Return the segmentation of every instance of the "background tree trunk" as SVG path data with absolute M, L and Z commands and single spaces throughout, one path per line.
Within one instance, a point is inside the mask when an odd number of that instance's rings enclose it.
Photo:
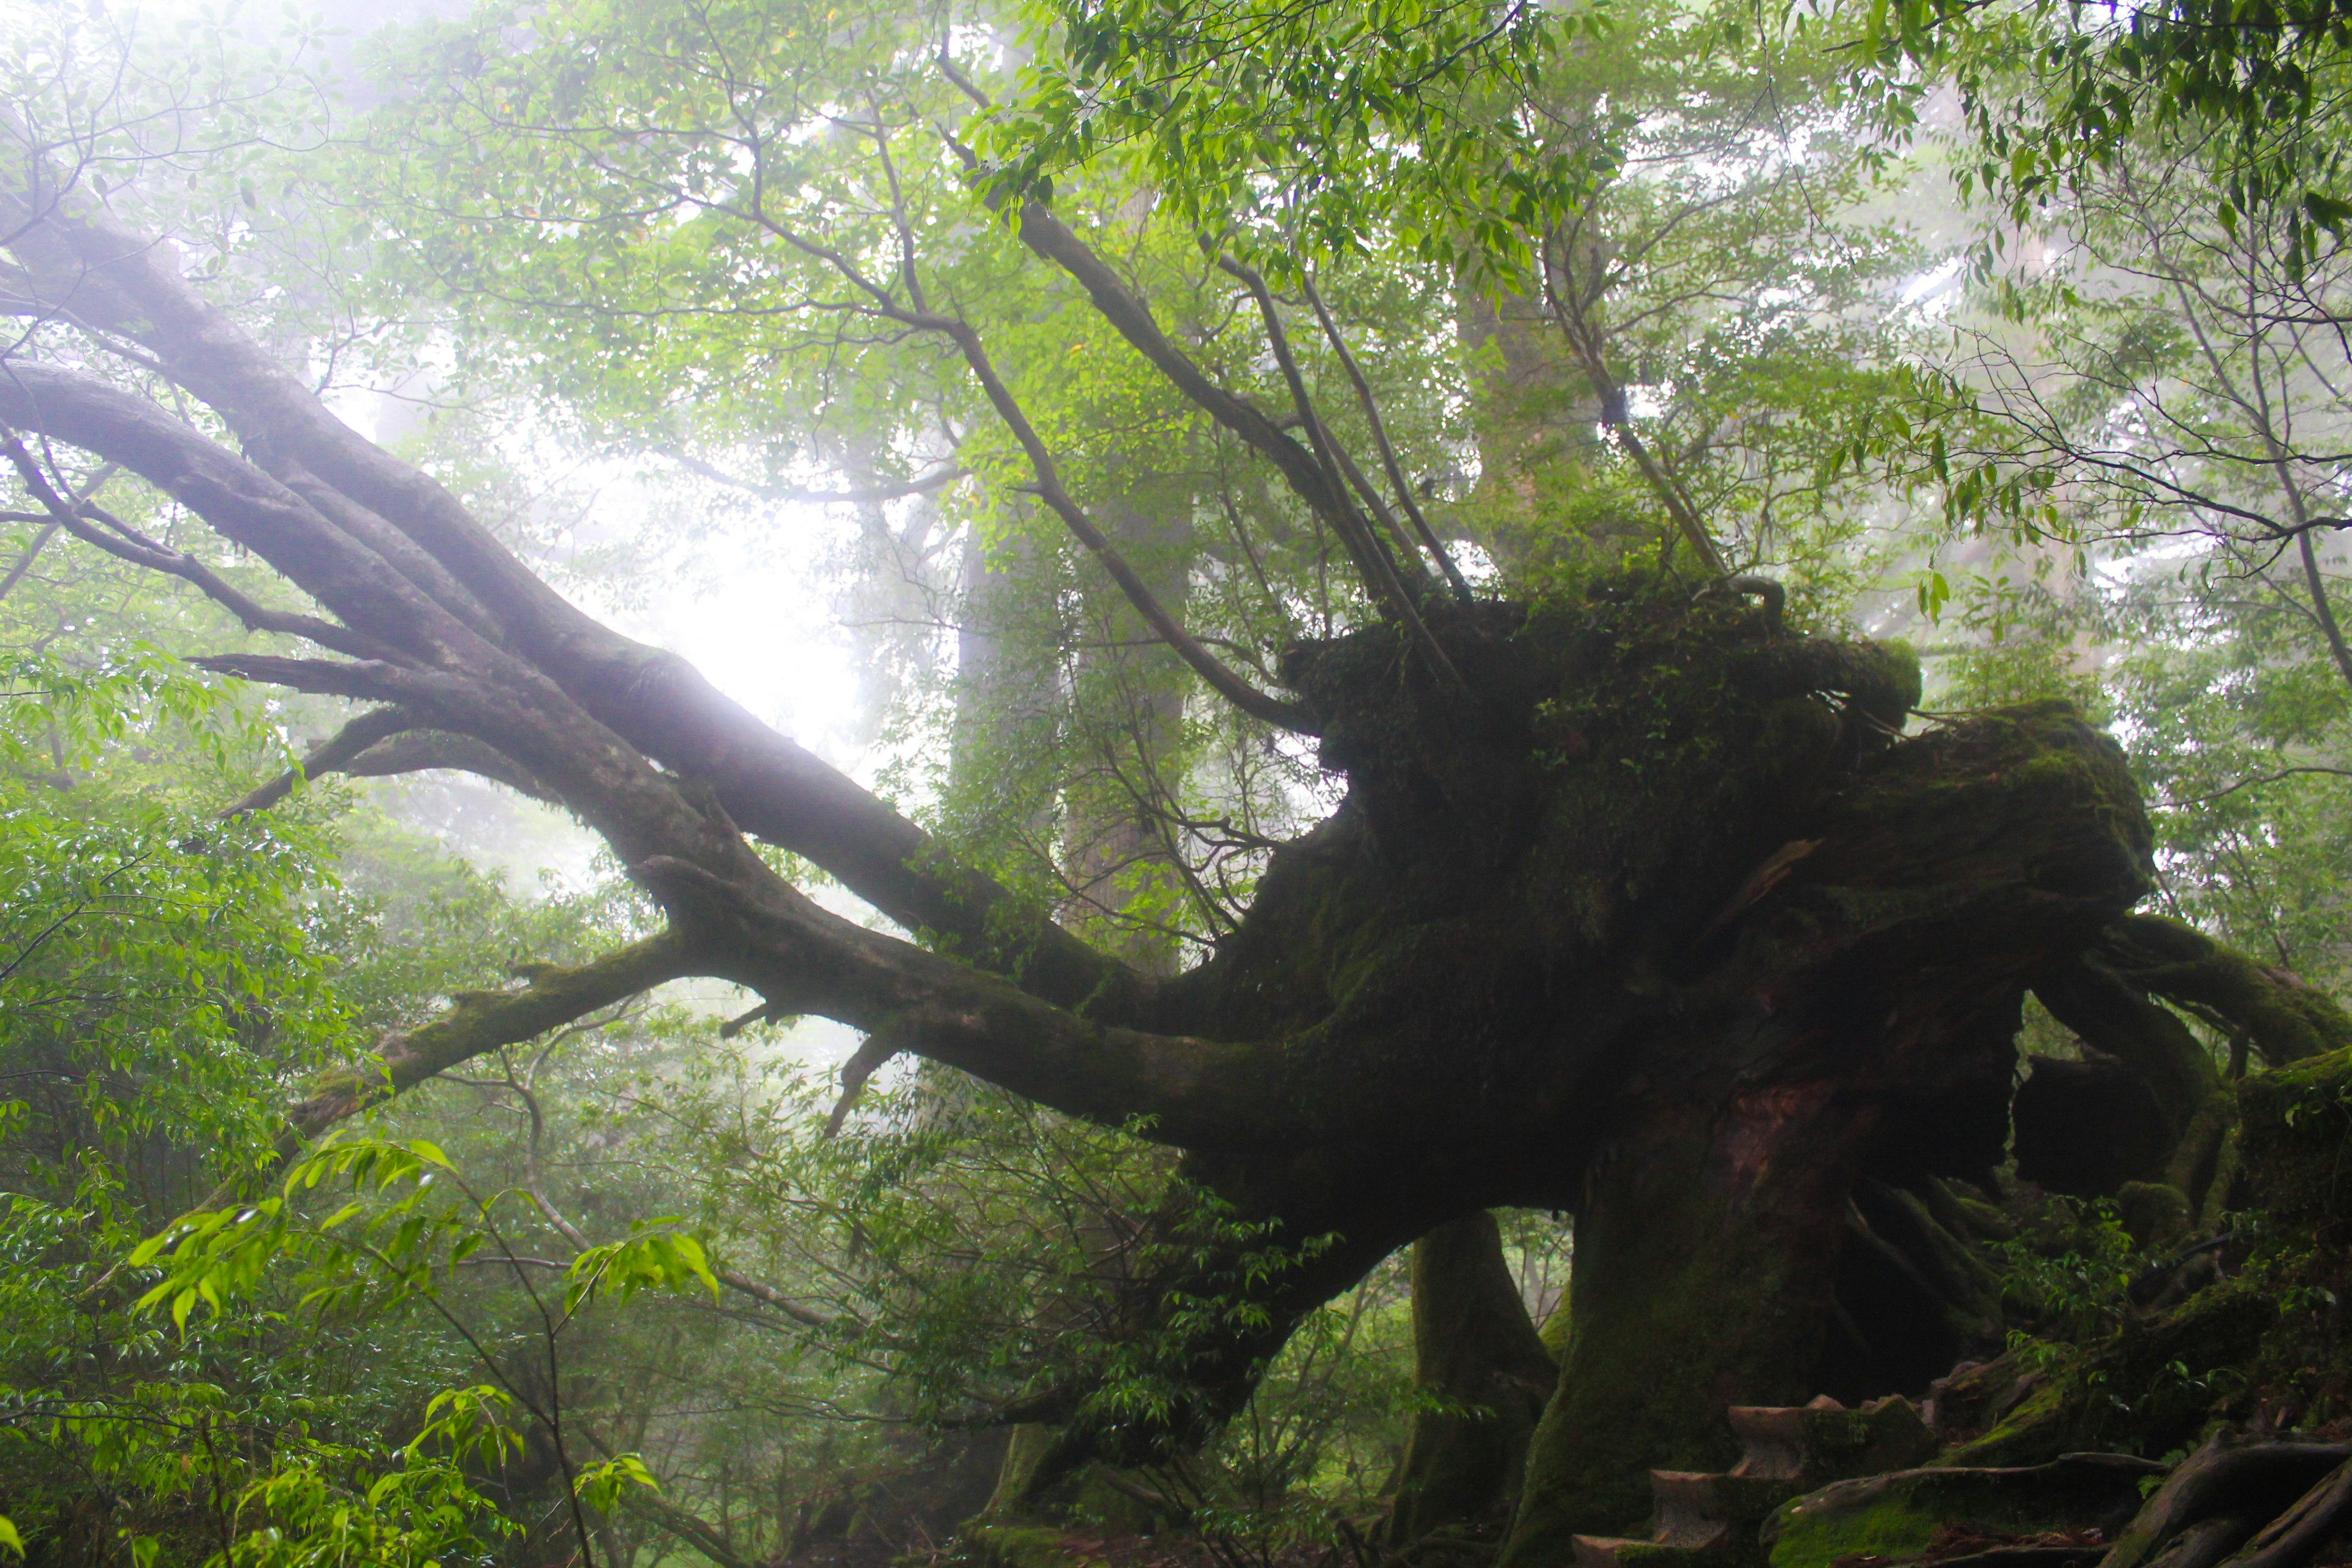
M 1414 1243 L 1411 1266 L 1417 1394 L 1435 1403 L 1417 1413 L 1402 1464 L 1390 1527 L 1392 1542 L 1404 1545 L 1446 1525 L 1507 1521 L 1517 1502 L 1529 1440 L 1558 1382 L 1558 1368 L 1538 1334 L 1504 1257 L 1500 1229 L 1491 1213 L 1480 1210 L 1437 1227 Z

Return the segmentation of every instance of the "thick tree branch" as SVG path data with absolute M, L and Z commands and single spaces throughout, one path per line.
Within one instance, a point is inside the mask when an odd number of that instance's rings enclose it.
M 466 636 L 461 628 L 371 552 L 337 529 L 293 491 L 152 404 L 78 372 L 13 359 L 0 368 L 0 425 L 38 432 L 121 464 L 190 508 L 224 536 L 260 556 L 348 625 L 365 624 L 371 641 L 430 663 L 453 662 Z
M 372 637 L 303 614 L 270 610 L 231 585 L 188 552 L 170 549 L 88 500 L 68 501 L 53 484 L 14 431 L 0 424 L 0 449 L 26 489 L 46 510 L 56 526 L 116 559 L 186 582 L 234 615 L 247 629 L 297 637 L 357 658 L 379 660 L 396 658 L 396 652 Z
M 273 805 L 289 795 L 298 783 L 338 773 L 353 777 L 387 777 L 436 769 L 464 771 L 492 780 L 530 796 L 561 806 L 558 795 L 503 752 L 470 736 L 432 730 L 415 715 L 398 707 L 386 707 L 364 712 L 311 751 L 299 766 L 253 790 L 223 815 L 241 816 Z
M 550 805 L 563 805 L 560 795 L 498 749 L 472 736 L 431 730 L 419 730 L 391 738 L 368 748 L 339 771 L 352 777 L 394 777 L 425 771 L 447 770 L 470 773 Z
M 2352 1018 L 2326 994 L 2284 969 L 2262 964 L 2185 924 L 2157 914 L 2126 914 L 2109 928 L 2098 949 L 2100 957 L 2119 974 L 2151 993 L 2200 1011 L 2209 1010 L 2242 1031 L 2267 1062 L 2274 1067 L 2352 1046 Z
M 333 418 L 312 393 L 151 256 L 152 243 L 100 216 L 9 211 L 9 193 L 0 189 L 0 219 L 20 229 L 13 242 L 51 302 L 139 337 L 173 375 L 213 406 L 283 480 L 276 482 L 167 416 L 89 378 L 14 361 L 0 379 L 0 416 L 109 457 L 116 456 L 278 567 L 336 613 L 402 645 L 446 639 L 405 625 L 415 611 L 356 605 L 359 584 L 336 575 L 350 563 L 266 550 L 247 524 L 332 521 L 321 533 L 380 578 L 393 578 L 488 645 L 516 649 L 620 735 L 673 770 L 709 784 L 736 825 L 813 861 L 900 925 L 929 933 L 1045 997 L 1108 1016 L 1137 1016 L 1153 994 L 1153 983 L 1025 908 L 993 879 L 952 861 L 915 825 L 721 694 L 682 659 L 613 633 L 537 581 L 430 478 L 397 461 Z
M 395 706 L 373 709 L 357 716 L 333 735 L 313 747 L 298 767 L 251 791 L 222 814 L 226 816 L 242 816 L 268 808 L 287 797 L 299 782 L 345 769 L 352 761 L 377 742 L 413 727 L 418 721 L 404 710 Z

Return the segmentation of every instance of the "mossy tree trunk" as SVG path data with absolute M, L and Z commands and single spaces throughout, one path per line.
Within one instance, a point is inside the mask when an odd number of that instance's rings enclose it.
M 1848 1188 L 1874 1118 L 1826 1086 L 1769 1089 L 1726 1105 L 1674 1104 L 1606 1148 L 1580 1215 L 1567 1351 L 1559 1388 L 1538 1426 L 1506 1563 L 1547 1564 L 1567 1561 L 1573 1533 L 1615 1534 L 1638 1524 L 1651 1510 L 1648 1469 L 1723 1470 L 1738 1457 L 1721 1414 L 1727 1405 L 1801 1403 L 1824 1336 Z

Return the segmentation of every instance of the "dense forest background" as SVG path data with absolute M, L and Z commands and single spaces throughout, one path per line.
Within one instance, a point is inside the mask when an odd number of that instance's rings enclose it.
M 0 237 L 13 249 L 56 210 L 101 209 L 364 434 L 436 479 L 575 605 L 688 656 L 721 688 L 875 791 L 1031 908 L 1153 977 L 1184 973 L 1240 931 L 1276 845 L 1312 828 L 1339 800 L 1277 709 L 1283 650 L 1381 618 L 1347 524 L 1429 544 L 1429 591 L 1540 601 L 1620 581 L 1769 578 L 1790 627 L 1909 642 L 1925 674 L 1915 731 L 1983 709 L 2063 700 L 2120 742 L 2154 832 L 2154 909 L 2339 997 L 2352 996 L 2352 258 L 2345 250 L 2345 24 L 2335 11 L 1748 0 L 1044 0 L 981 11 L 836 0 L 568 0 L 320 15 L 258 6 L 0 2 Z M 954 1551 L 957 1528 L 1029 1502 L 1025 1467 L 1072 1414 L 1045 1391 L 1081 1387 L 1097 1426 L 1171 1420 L 1193 1397 L 1168 1344 L 1257 1309 L 1214 1287 L 1139 1331 L 1120 1293 L 1168 1246 L 1225 1258 L 1237 1278 L 1301 1267 L 1296 1238 L 1192 1190 L 1149 1119 L 1092 1121 L 709 979 L 672 981 L 499 1046 L 343 1121 L 321 1142 L 300 1106 L 377 1046 L 638 942 L 660 924 L 647 883 L 527 768 L 431 731 L 323 752 L 350 702 L 191 660 L 321 646 L 307 599 L 181 497 L 8 416 L 0 479 L 0 1548 L 46 1563 L 761 1565 Z M 1055 1517 L 1102 1542 L 1152 1537 L 1230 1568 L 1356 1553 L 1384 1521 L 1417 1424 L 1450 1414 L 1416 1360 L 1413 1268 L 1405 1251 L 1304 1316 L 1237 1412 L 1188 1442 L 1058 1479 Z M 1322 464 L 1338 510 L 1287 492 L 1020 226 L 1046 201 L 1172 342 Z M 235 447 L 243 437 L 190 408 L 184 378 L 108 322 L 57 308 L 34 254 L 0 267 L 0 379 L 67 365 L 147 396 Z M 2059 1258 L 2013 1259 L 2020 1344 L 2115 1311 L 2128 1272 L 2111 1205 L 2084 1197 Z M 1566 1211 L 1496 1212 L 1512 1288 L 1557 1354 L 1574 1250 Z M 828 910 L 899 930 L 805 858 L 763 849 L 772 868 Z M 2226 1021 L 2182 1016 L 2226 1077 L 2250 1068 Z M 2082 1047 L 2037 1009 L 2024 1034 L 2052 1059 Z M 1144 1222 L 1189 1203 L 1202 1212 L 1178 1245 Z

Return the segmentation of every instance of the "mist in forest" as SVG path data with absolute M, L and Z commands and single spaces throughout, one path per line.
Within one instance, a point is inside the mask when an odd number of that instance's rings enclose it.
M 996 9 L 765 0 L 286 5 L 0 0 L 0 1557 L 65 1568 L 2320 1568 L 2352 1561 L 2352 1225 L 2337 1181 L 2352 1132 L 2352 288 L 2340 7 L 1727 0 L 1041 0 Z

